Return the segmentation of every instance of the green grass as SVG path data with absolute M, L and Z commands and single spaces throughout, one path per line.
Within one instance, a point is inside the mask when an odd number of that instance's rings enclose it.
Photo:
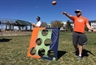
M 68 32 L 69 33 L 63 32 L 60 33 L 59 43 L 58 50 L 62 52 L 59 52 L 59 56 L 60 55 L 58 60 L 57 61 L 53 61 L 42 59 L 38 59 L 27 57 L 27 53 L 30 41 L 30 37 L 32 36 L 27 35 L 29 36 L 9 36 L 9 37 L 7 36 L 3 38 L 10 39 L 10 41 L 4 42 L 0 42 L 0 65 L 96 65 L 96 33 L 86 33 L 88 40 L 88 44 L 84 46 L 84 49 L 86 49 L 86 53 L 84 57 L 83 56 L 82 60 L 78 61 L 77 58 L 77 56 L 72 52 L 74 52 L 74 48 L 72 44 L 72 33 Z

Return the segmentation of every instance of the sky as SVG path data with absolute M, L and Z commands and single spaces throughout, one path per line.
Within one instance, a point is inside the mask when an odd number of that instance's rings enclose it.
M 69 13 L 71 15 L 75 15 L 74 11 L 77 9 L 80 9 L 82 11 L 82 15 L 86 17 L 87 18 L 89 19 L 87 20 L 96 20 L 96 0 L 56 0 L 57 4 L 56 5 L 52 5 L 52 1 L 54 0 L 0 0 L 0 18 L 16 19 L 24 20 L 26 21 L 30 21 L 31 23 L 35 23 L 36 21 L 36 17 L 39 16 L 41 17 L 41 21 L 44 22 L 48 23 L 49 24 L 52 22 L 50 21 L 58 20 L 66 22 L 66 21 L 70 19 L 68 18 L 64 15 L 61 14 L 63 11 Z

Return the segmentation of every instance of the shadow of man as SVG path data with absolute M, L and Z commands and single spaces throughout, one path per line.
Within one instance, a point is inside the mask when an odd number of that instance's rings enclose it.
M 88 57 L 89 56 L 88 52 L 89 53 L 94 56 L 95 56 L 91 51 L 84 49 L 83 49 L 82 53 L 82 57 L 86 57 L 84 56 Z M 79 51 L 76 51 L 75 54 L 77 57 L 79 55 Z
M 82 57 L 86 56 L 86 57 L 90 56 L 87 54 L 89 53 L 94 56 L 95 56 L 91 51 L 84 49 L 83 48 Z
M 13 39 L 2 38 L 1 40 L 0 38 L 0 42 L 8 42 Z
M 62 57 L 62 56 L 68 52 L 65 51 L 58 51 L 58 59 Z

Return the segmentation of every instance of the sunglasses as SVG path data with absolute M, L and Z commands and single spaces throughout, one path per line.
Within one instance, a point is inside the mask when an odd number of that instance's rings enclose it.
M 80 11 L 75 11 L 75 13 L 80 13 Z

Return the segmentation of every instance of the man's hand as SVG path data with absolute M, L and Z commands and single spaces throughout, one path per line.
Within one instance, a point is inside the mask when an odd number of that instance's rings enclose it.
M 40 27 L 35 25 L 37 24 L 32 24 L 33 27 Z
M 70 15 L 66 12 L 62 12 L 62 14 L 66 15 L 69 19 L 73 20 L 72 16 Z
M 34 27 L 37 25 L 33 24 L 31 25 Z
M 62 12 L 62 14 L 68 14 L 66 12 Z
M 90 31 L 95 32 L 96 32 L 96 30 L 93 29 Z

